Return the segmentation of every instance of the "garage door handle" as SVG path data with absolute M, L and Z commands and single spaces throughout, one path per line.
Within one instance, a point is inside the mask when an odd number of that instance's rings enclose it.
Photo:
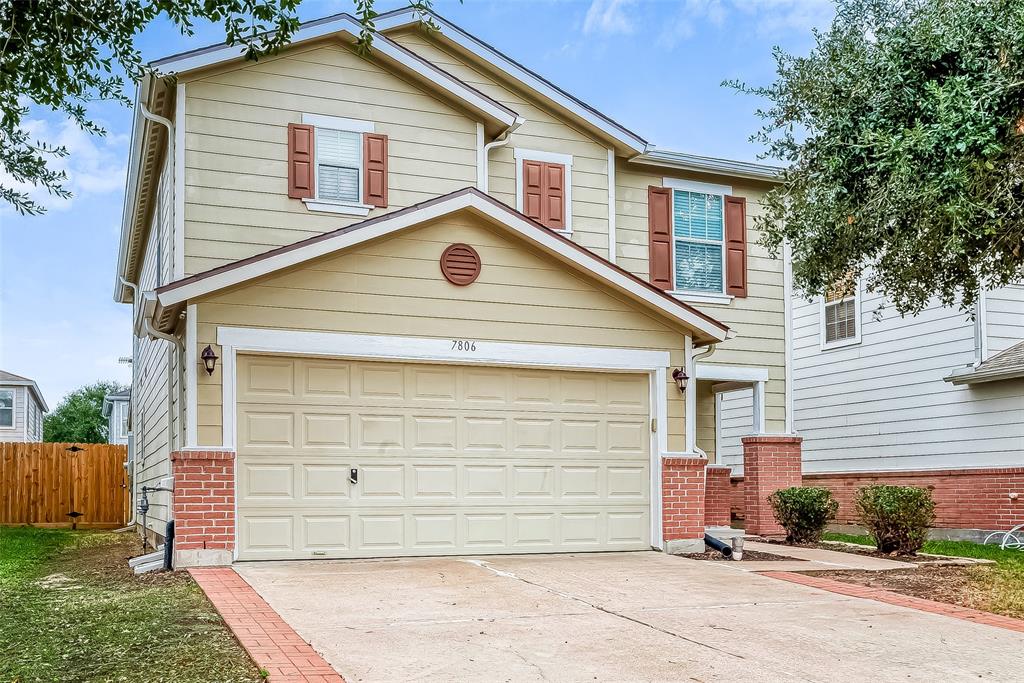
M 349 479 L 350 483 L 354 485 L 358 483 L 358 469 L 354 468 L 350 468 L 350 474 Z

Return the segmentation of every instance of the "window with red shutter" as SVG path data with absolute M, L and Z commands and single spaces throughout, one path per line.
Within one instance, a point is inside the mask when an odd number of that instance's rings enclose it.
M 541 154 L 541 153 L 516 150 L 516 158 L 519 165 L 518 182 L 518 202 L 519 210 L 532 219 L 549 228 L 560 231 L 569 231 L 571 227 L 570 190 L 571 164 L 567 164 L 531 158 L 525 154 Z M 560 157 L 566 155 L 550 155 Z
M 387 200 L 388 140 L 387 135 L 363 133 L 363 185 L 364 189 L 363 196 L 364 203 L 376 207 L 387 207 Z
M 296 124 L 288 124 L 288 196 L 292 198 L 312 198 L 314 194 L 313 180 L 314 146 L 314 129 L 312 125 Z

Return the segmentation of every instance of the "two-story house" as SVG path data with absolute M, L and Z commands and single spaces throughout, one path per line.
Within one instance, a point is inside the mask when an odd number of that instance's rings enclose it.
M 43 419 L 48 408 L 37 383 L 31 379 L 0 370 L 0 442 L 41 442 L 43 437 Z
M 788 287 L 784 265 L 761 249 L 751 221 L 777 173 L 770 167 L 664 151 L 436 14 L 429 32 L 410 8 L 381 15 L 369 55 L 356 54 L 358 23 L 344 13 L 302 25 L 288 50 L 256 62 L 243 60 L 237 48 L 217 45 L 155 61 L 159 76 L 139 85 L 114 298 L 134 305 L 133 430 L 136 486 L 173 482 L 174 493 L 151 492 L 148 533 L 161 538 L 173 518 L 178 565 L 261 559 L 656 549 L 702 551 L 705 525 L 728 524 L 729 468 L 715 465 L 716 392 L 751 387 L 748 456 L 800 452 L 791 436 L 786 354 Z

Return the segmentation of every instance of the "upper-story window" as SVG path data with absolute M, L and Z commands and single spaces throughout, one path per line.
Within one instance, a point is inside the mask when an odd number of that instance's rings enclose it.
M 288 124 L 289 197 L 301 199 L 312 210 L 359 216 L 366 216 L 373 207 L 387 207 L 388 137 L 374 133 L 373 122 L 304 113 L 301 124 Z
M 570 155 L 519 148 L 515 148 L 514 153 L 516 168 L 516 209 L 549 229 L 571 234 L 572 226 L 572 213 L 571 188 L 573 157 Z
M 14 390 L 0 390 L 0 427 L 4 427 L 9 428 L 14 426 Z
M 725 252 L 724 247 L 724 195 L 673 189 L 673 221 L 675 286 L 677 290 L 697 292 L 724 293 Z
M 821 328 L 820 332 L 822 349 L 846 346 L 860 342 L 860 303 L 859 282 L 855 277 L 850 276 L 830 287 L 821 300 Z

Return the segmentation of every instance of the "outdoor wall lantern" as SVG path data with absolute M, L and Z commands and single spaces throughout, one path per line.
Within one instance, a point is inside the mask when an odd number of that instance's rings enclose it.
M 685 393 L 688 384 L 689 378 L 682 366 L 672 371 L 672 377 L 681 393 Z
M 200 355 L 207 373 L 212 376 L 215 368 L 218 357 L 210 345 L 207 345 Z

